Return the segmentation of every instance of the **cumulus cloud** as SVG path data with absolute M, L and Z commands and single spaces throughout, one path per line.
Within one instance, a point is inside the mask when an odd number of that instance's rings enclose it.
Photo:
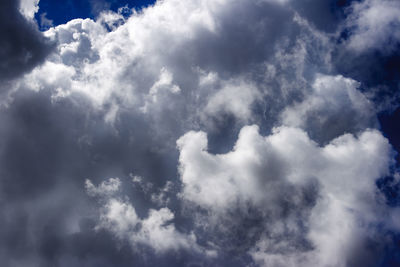
M 373 127 L 376 123 L 375 113 L 373 104 L 357 89 L 359 83 L 353 80 L 339 76 L 334 77 L 330 76 L 318 75 L 312 86 L 313 92 L 309 95 L 301 102 L 286 108 L 281 115 L 283 124 L 296 127 L 300 127 L 307 130 L 310 135 L 316 140 L 326 142 L 331 140 L 345 133 L 355 133 L 369 127 Z
M 169 250 L 188 249 L 200 252 L 196 242 L 196 238 L 193 234 L 185 235 L 177 231 L 173 223 L 174 215 L 168 208 L 162 208 L 158 210 L 150 209 L 146 218 L 141 219 L 137 214 L 134 207 L 128 202 L 115 197 L 114 193 L 119 189 L 121 183 L 118 178 L 112 178 L 107 181 L 102 182 L 98 187 L 94 186 L 89 179 L 86 182 L 86 188 L 89 195 L 94 196 L 99 196 L 105 198 L 100 217 L 100 221 L 97 228 L 103 228 L 108 230 L 115 234 L 118 238 L 128 240 L 135 249 L 141 245 L 146 245 L 154 249 L 158 254 Z
M 245 18 L 266 19 L 260 8 L 269 14 L 269 19 L 287 25 L 282 29 L 289 33 L 299 27 L 296 23 L 292 25 L 284 19 L 291 20 L 294 13 L 273 2 L 247 3 L 243 1 L 230 5 L 226 2 L 205 2 L 200 5 L 189 2 L 184 4 L 168 1 L 144 10 L 144 14 L 133 14 L 127 21 L 110 33 L 101 24 L 113 25 L 113 21 L 124 21 L 120 14 L 103 13 L 97 22 L 90 20 L 75 20 L 47 31 L 45 35 L 58 41 L 58 51 L 42 68 L 50 71 L 46 64 L 53 65 L 58 69 L 73 66 L 75 72 L 69 72 L 68 80 L 71 85 L 55 84 L 51 85 L 65 90 L 85 93 L 100 105 L 115 97 L 119 108 L 126 106 L 139 106 L 144 111 L 151 109 L 159 109 L 171 100 L 181 99 L 206 108 L 208 115 L 220 112 L 231 112 L 241 118 L 250 116 L 249 106 L 259 95 L 256 86 L 244 78 L 231 79 L 226 72 L 249 72 L 243 69 L 245 65 L 261 63 L 270 56 L 280 36 L 269 21 L 257 22 L 255 29 L 249 28 L 249 22 L 238 22 L 232 25 L 232 13 L 244 14 Z M 212 74 L 216 73 L 217 80 L 214 84 L 220 83 L 224 90 L 219 90 L 218 86 L 208 90 L 201 90 L 200 78 L 203 73 Z M 265 40 L 254 40 L 253 32 L 269 32 Z M 225 100 L 224 94 L 236 103 L 232 106 L 225 104 L 218 104 Z M 215 95 L 209 103 L 195 103 L 199 100 L 208 100 L 207 94 Z M 248 34 L 248 37 L 235 35 L 236 30 Z M 36 80 L 36 74 L 32 73 L 26 80 Z M 244 45 L 254 46 L 245 50 L 240 49 Z M 199 87 L 196 94 L 189 93 Z M 179 16 L 170 16 L 166 14 L 179 14 Z M 39 67 L 36 72 L 44 73 Z M 59 78 L 53 80 L 58 83 Z
M 387 259 L 387 252 L 395 249 L 398 209 L 387 204 L 383 187 L 395 188 L 398 178 L 389 183 L 381 181 L 394 174 L 394 153 L 388 141 L 378 129 L 376 102 L 369 92 L 398 85 L 396 63 L 390 72 L 380 58 L 371 57 L 371 51 L 379 51 L 384 59 L 394 59 L 397 31 L 388 31 L 396 22 L 397 2 L 368 0 L 349 3 L 340 1 L 222 0 L 185 1 L 165 0 L 138 11 L 122 8 L 116 12 L 105 10 L 111 2 L 101 1 L 92 9 L 98 15 L 96 19 L 74 19 L 65 24 L 54 26 L 42 18 L 49 28 L 41 34 L 32 18 L 37 9 L 37 1 L 3 1 L 0 31 L 4 62 L 1 78 L 8 97 L 0 107 L 0 196 L 0 261 L 7 265 L 42 266 L 287 266 L 376 266 Z M 376 9 L 388 15 L 384 18 L 375 18 Z
M 264 137 L 259 134 L 258 126 L 247 126 L 242 129 L 233 150 L 229 153 L 213 155 L 207 152 L 207 138 L 205 132 L 189 132 L 176 142 L 180 151 L 180 171 L 183 188 L 181 196 L 184 200 L 208 210 L 211 218 L 201 217 L 200 225 L 211 224 L 210 228 L 218 232 L 219 224 L 227 218 L 237 220 L 256 210 L 261 219 L 255 222 L 259 232 L 259 239 L 255 239 L 249 251 L 256 261 L 266 266 L 347 266 L 349 260 L 358 261 L 354 253 L 366 255 L 370 253 L 359 245 L 372 236 L 369 225 L 381 223 L 381 214 L 385 209 L 377 213 L 374 207 L 380 204 L 376 200 L 375 181 L 381 177 L 388 174 L 391 163 L 391 149 L 387 141 L 378 131 L 367 130 L 357 137 L 348 134 L 338 137 L 325 146 L 320 147 L 308 137 L 304 131 L 296 128 L 282 127 L 274 129 L 272 135 Z M 228 231 L 235 233 L 235 225 L 228 225 Z
M 195 243 L 195 236 L 186 236 L 177 232 L 174 226 L 170 222 L 174 217 L 173 213 L 168 209 L 166 207 L 159 210 L 150 210 L 147 218 L 140 220 L 137 216 L 135 211 L 131 205 L 126 203 L 120 202 L 116 200 L 111 200 L 105 207 L 106 211 L 101 218 L 101 227 L 107 228 L 114 233 L 120 238 L 127 238 L 135 246 L 142 244 L 151 246 L 155 251 L 160 252 L 167 250 L 176 250 L 182 248 L 192 248 Z M 139 228 L 139 230 L 135 230 L 135 228 Z
M 207 104 L 205 108 L 205 113 L 208 115 L 214 116 L 220 113 L 225 113 L 232 114 L 236 117 L 245 121 L 250 119 L 252 114 L 251 106 L 255 101 L 261 97 L 261 94 L 255 86 L 245 82 L 245 81 L 240 80 L 238 81 L 230 81 L 224 82 L 221 89 L 220 89 L 213 95 L 208 99 Z M 202 82 L 207 83 L 207 80 Z

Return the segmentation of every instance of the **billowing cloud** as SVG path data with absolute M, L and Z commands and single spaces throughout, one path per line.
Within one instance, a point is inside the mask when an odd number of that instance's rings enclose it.
M 399 175 L 396 171 L 395 154 L 385 134 L 379 131 L 378 112 L 398 107 L 393 88 L 398 88 L 396 15 L 399 9 L 396 1 L 353 1 L 209 0 L 193 1 L 165 0 L 138 11 L 124 7 L 115 12 L 106 10 L 111 1 L 101 1 L 92 7 L 97 19 L 76 19 L 55 27 L 42 16 L 42 26 L 51 27 L 39 33 L 34 17 L 38 1 L 2 1 L 1 28 L 2 90 L 7 93 L 0 106 L 0 262 L 8 266 L 377 266 L 399 262 L 392 253 L 396 248 L 399 212 L 396 202 L 387 197 L 398 194 Z M 376 17 L 377 12 L 387 16 Z
M 97 187 L 92 184 L 90 180 L 87 180 L 86 185 L 87 190 L 90 195 L 100 197 L 104 203 L 103 211 L 100 216 L 100 222 L 97 228 L 104 228 L 111 231 L 120 239 L 127 239 L 133 247 L 144 245 L 149 246 L 159 254 L 168 250 L 190 249 L 195 251 L 199 249 L 196 243 L 196 239 L 194 235 L 185 235 L 177 231 L 171 221 L 174 219 L 174 214 L 167 208 L 162 208 L 158 210 L 150 209 L 147 218 L 141 219 L 137 214 L 134 207 L 130 203 L 115 197 L 113 193 L 119 189 L 121 181 L 117 178 L 112 178 L 107 181 L 103 182 Z
M 212 155 L 207 152 L 207 138 L 205 132 L 189 132 L 177 141 L 180 152 L 180 172 L 183 185 L 181 197 L 192 205 L 197 205 L 207 211 L 209 215 L 200 219 L 199 225 L 218 232 L 225 231 L 235 233 L 236 224 L 248 216 L 260 216 L 253 224 L 259 235 L 255 240 L 250 252 L 255 260 L 266 266 L 345 266 L 350 261 L 364 261 L 359 256 L 377 252 L 360 246 L 374 235 L 370 227 L 384 222 L 381 216 L 387 212 L 383 206 L 376 212 L 379 203 L 375 188 L 376 180 L 388 174 L 391 163 L 391 149 L 386 139 L 377 131 L 367 130 L 357 137 L 348 134 L 338 137 L 325 146 L 321 148 L 300 129 L 284 127 L 274 129 L 271 136 L 261 137 L 257 126 L 246 126 L 241 130 L 237 141 L 232 151 L 225 154 Z M 233 221 L 229 224 L 220 223 L 228 218 Z M 223 237 L 229 239 L 233 237 Z
M 286 108 L 282 114 L 282 121 L 284 125 L 305 128 L 315 140 L 326 142 L 346 133 L 355 133 L 368 127 L 372 127 L 376 124 L 375 111 L 373 105 L 357 88 L 359 85 L 356 81 L 340 76 L 333 77 L 329 76 L 318 75 L 312 86 L 313 92 L 309 95 L 301 102 Z

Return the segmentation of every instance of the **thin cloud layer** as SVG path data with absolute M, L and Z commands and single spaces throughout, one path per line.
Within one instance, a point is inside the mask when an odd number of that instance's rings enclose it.
M 216 0 L 189 1 L 165 0 L 138 11 L 121 8 L 118 12 L 102 11 L 111 3 L 101 0 L 97 19 L 76 19 L 39 33 L 33 19 L 38 2 L 25 0 L 19 3 L 4 2 L 3 13 L 12 14 L 2 20 L 4 51 L 3 91 L 9 95 L 1 102 L 0 189 L 0 261 L 8 266 L 379 266 L 399 263 L 395 256 L 399 211 L 397 205 L 389 205 L 383 188 L 394 188 L 398 182 L 394 149 L 379 128 L 377 112 L 398 107 L 393 89 L 398 89 L 399 76 L 382 61 L 397 57 L 398 36 L 395 27 L 400 10 L 396 1 L 357 1 L 346 3 L 340 1 Z M 375 12 L 384 12 L 386 17 L 377 17 Z M 368 74 L 374 69 L 379 70 L 374 77 Z M 374 52 L 380 55 L 367 60 Z M 386 89 L 392 93 L 383 96 Z

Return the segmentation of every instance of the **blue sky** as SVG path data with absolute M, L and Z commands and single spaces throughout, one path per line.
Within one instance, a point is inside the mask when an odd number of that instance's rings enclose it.
M 65 23 L 72 19 L 79 18 L 95 18 L 98 14 L 99 10 L 103 9 L 110 9 L 114 11 L 121 7 L 126 6 L 130 8 L 134 8 L 139 9 L 144 6 L 154 3 L 154 0 L 41 0 L 39 3 L 39 11 L 36 15 L 36 18 L 39 22 L 41 14 L 46 13 L 46 17 L 51 20 L 53 20 L 54 25 L 64 24 Z

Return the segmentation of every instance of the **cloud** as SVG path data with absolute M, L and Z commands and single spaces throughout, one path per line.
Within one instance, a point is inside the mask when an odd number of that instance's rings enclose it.
M 86 180 L 85 184 L 86 188 L 87 191 L 90 196 L 102 196 L 102 197 L 111 195 L 118 191 L 120 186 L 121 182 L 118 178 L 111 178 L 107 181 L 102 182 L 99 186 L 95 187 L 93 184 L 90 180 Z
M 110 200 L 106 206 L 106 210 L 101 219 L 101 226 L 113 232 L 120 238 L 128 238 L 133 246 L 143 244 L 151 246 L 155 251 L 160 252 L 167 250 L 186 248 L 191 248 L 195 242 L 194 236 L 190 239 L 176 231 L 174 226 L 169 223 L 174 217 L 173 213 L 168 209 L 166 207 L 159 210 L 149 210 L 149 216 L 143 220 L 138 219 L 135 211 L 130 204 L 125 203 L 114 200 Z M 136 232 L 135 228 L 140 228 Z
M 255 101 L 261 97 L 261 93 L 258 90 L 256 86 L 252 85 L 248 82 L 240 80 L 236 81 L 229 81 L 223 82 L 222 87 L 213 95 L 208 99 L 205 109 L 205 114 L 212 116 L 218 115 L 218 113 L 226 113 L 234 115 L 237 118 L 245 121 L 250 119 L 252 114 L 251 106 Z M 209 74 L 208 77 L 213 74 Z M 206 80 L 204 83 L 208 83 Z
M 312 86 L 314 91 L 301 102 L 292 106 L 288 106 L 281 115 L 283 124 L 296 127 L 300 127 L 306 130 L 314 139 L 322 142 L 326 142 L 346 133 L 356 133 L 367 128 L 377 125 L 373 104 L 356 88 L 360 85 L 356 81 L 340 76 L 335 77 L 331 76 L 318 75 Z
M 11 266 L 296 266 L 373 266 L 380 261 L 384 262 L 396 247 L 398 209 L 386 203 L 383 188 L 395 186 L 386 182 L 375 183 L 382 177 L 395 175 L 394 154 L 388 142 L 378 130 L 376 100 L 370 93 L 398 85 L 396 63 L 388 69 L 385 62 L 396 62 L 396 51 L 383 48 L 387 39 L 354 53 L 350 46 L 351 41 L 371 34 L 386 37 L 386 19 L 378 20 L 365 31 L 347 31 L 351 25 L 359 24 L 372 5 L 385 6 L 390 2 L 367 1 L 340 5 L 338 1 L 237 1 L 215 0 L 193 1 L 164 0 L 141 10 L 101 11 L 95 20 L 79 18 L 38 33 L 36 22 L 19 13 L 19 2 L 1 2 L 9 11 L 1 29 L 8 33 L 2 41 L 16 52 L 4 52 L 3 88 L 8 94 L 0 106 L 0 214 L 0 261 Z M 373 56 L 372 50 L 380 52 L 380 56 Z
M 377 179 L 388 174 L 391 163 L 391 149 L 386 139 L 377 130 L 366 130 L 357 137 L 347 134 L 338 137 L 324 147 L 320 147 L 308 137 L 301 129 L 286 127 L 275 128 L 270 136 L 264 137 L 259 134 L 258 126 L 245 126 L 241 131 L 233 150 L 225 154 L 214 155 L 207 152 L 207 138 L 205 132 L 188 132 L 176 142 L 180 151 L 180 173 L 183 186 L 181 197 L 191 205 L 196 205 L 208 211 L 209 216 L 198 216 L 202 219 L 198 224 L 219 236 L 225 231 L 233 234 L 246 217 L 257 216 L 253 226 L 257 230 L 259 238 L 253 239 L 252 248 L 247 248 L 255 260 L 264 266 L 345 266 L 350 261 L 363 261 L 359 256 L 378 252 L 365 248 L 359 245 L 374 236 L 370 226 L 382 223 L 382 212 L 391 212 L 380 205 L 376 197 L 375 183 Z M 252 239 L 250 231 L 244 239 Z M 231 235 L 226 242 L 232 244 Z M 226 225 L 225 220 L 233 221 Z
M 40 14 L 40 18 L 39 22 L 41 30 L 42 29 L 49 29 L 49 28 L 54 26 L 53 24 L 53 20 L 46 18 L 47 14 L 48 13 L 44 12 Z
M 158 210 L 150 209 L 146 218 L 142 219 L 138 216 L 133 205 L 112 195 L 119 189 L 121 182 L 118 178 L 112 178 L 107 181 L 102 182 L 98 187 L 94 186 L 89 179 L 86 182 L 86 188 L 89 195 L 94 196 L 99 196 L 105 198 L 105 202 L 100 215 L 100 221 L 97 228 L 103 228 L 108 230 L 115 234 L 120 239 L 126 239 L 131 243 L 132 247 L 136 249 L 141 245 L 146 245 L 152 248 L 158 253 L 162 253 L 171 250 L 188 249 L 199 252 L 200 250 L 196 243 L 196 237 L 192 234 L 186 235 L 178 232 L 172 222 L 174 215 L 168 208 L 162 208 Z
M 111 3 L 105 0 L 99 0 L 93 1 L 95 0 L 90 0 L 91 10 L 92 14 L 97 15 L 101 13 L 101 12 L 105 10 L 109 10 L 111 6 Z
M 373 101 L 380 111 L 394 110 L 398 105 L 399 101 L 398 88 L 398 84 L 399 76 L 397 70 L 399 67 L 399 33 L 398 31 L 400 8 L 398 1 L 382 1 L 367 0 L 363 1 L 353 1 L 345 10 L 345 20 L 342 21 L 338 31 L 338 43 L 332 55 L 334 68 L 339 73 L 345 76 L 356 80 L 361 83 L 361 90 L 366 93 L 371 101 Z
M 397 48 L 400 41 L 400 34 L 399 30 L 400 21 L 399 17 L 400 11 L 400 5 L 398 1 L 386 0 L 383 1 L 369 0 L 358 2 L 354 2 L 351 7 L 351 12 L 347 19 L 347 26 L 351 34 L 350 38 L 348 42 L 348 47 L 352 50 L 358 52 L 362 52 L 366 50 L 374 49 L 382 51 L 385 53 L 390 53 Z
M 0 3 L 1 13 L 0 12 L 1 21 L 0 34 L 2 37 L 0 43 L 0 79 L 5 82 L 15 78 L 26 72 L 31 70 L 40 63 L 42 63 L 53 47 L 50 42 L 38 31 L 36 26 L 32 19 L 33 14 L 36 12 L 38 2 L 34 1 L 23 1 L 20 6 L 20 1 L 6 0 Z M 2 84 L 2 91 L 8 90 L 9 84 Z M 20 14 L 20 8 L 24 14 Z
M 33 19 L 36 12 L 37 13 L 39 9 L 39 0 L 20 0 L 20 12 L 28 19 Z
M 335 32 L 340 25 L 344 17 L 343 10 L 343 6 L 352 1 L 347 1 L 327 0 L 323 1 L 313 0 L 300 0 L 296 1 L 288 1 L 293 8 L 297 12 L 316 28 L 325 32 Z

